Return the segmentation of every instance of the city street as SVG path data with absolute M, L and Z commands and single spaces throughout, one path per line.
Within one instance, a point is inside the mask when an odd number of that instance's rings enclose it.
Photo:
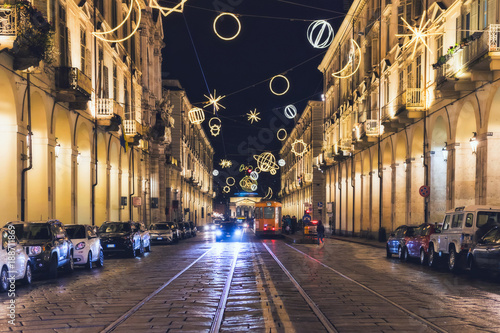
M 248 229 L 241 242 L 215 242 L 212 232 L 198 233 L 197 237 L 182 241 L 178 244 L 153 247 L 152 252 L 136 258 L 107 257 L 104 268 L 90 271 L 78 268 L 71 275 L 63 274 L 56 280 L 36 279 L 31 286 L 18 285 L 16 292 L 16 326 L 9 325 L 6 318 L 8 299 L 6 294 L 0 295 L 3 301 L 1 331 L 52 332 L 107 332 L 112 331 L 191 332 L 214 331 L 229 332 L 243 331 L 254 332 L 384 332 L 388 331 L 409 332 L 473 332 L 477 331 L 500 332 L 500 291 L 498 278 L 475 277 L 464 272 L 456 276 L 443 270 L 420 266 L 415 262 L 404 263 L 395 258 L 385 259 L 385 249 L 327 238 L 327 244 L 322 248 L 312 244 L 289 244 L 281 239 L 256 239 Z

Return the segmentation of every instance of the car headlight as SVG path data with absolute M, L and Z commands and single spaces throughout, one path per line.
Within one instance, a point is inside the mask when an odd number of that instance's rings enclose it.
M 42 253 L 43 248 L 40 246 L 31 246 L 30 245 L 29 250 L 30 255 L 34 255 L 35 256 L 40 254 L 41 253 Z
M 243 224 L 244 228 L 248 228 L 248 223 L 245 223 Z
M 213 225 L 209 228 L 211 228 L 211 230 L 215 230 L 216 229 L 215 225 Z
M 234 235 L 238 236 L 241 235 L 241 230 L 237 229 L 236 231 L 235 229 Z
M 84 243 L 86 242 L 81 242 L 77 244 L 75 248 L 77 249 L 75 250 L 80 250 L 84 248 L 86 244 Z
M 222 236 L 222 231 L 220 230 L 216 230 L 216 236 Z

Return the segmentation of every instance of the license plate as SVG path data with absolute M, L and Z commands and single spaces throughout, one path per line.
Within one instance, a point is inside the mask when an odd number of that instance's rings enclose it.
M 229 234 L 227 234 L 226 237 L 231 237 L 231 235 Z
M 107 248 L 115 248 L 115 244 L 107 244 Z
M 158 237 L 157 240 L 163 240 L 163 237 Z

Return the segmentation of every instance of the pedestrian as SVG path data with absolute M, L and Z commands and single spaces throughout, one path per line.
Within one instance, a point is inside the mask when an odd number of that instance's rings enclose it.
M 297 228 L 297 218 L 294 216 L 292 216 L 291 221 L 291 233 L 294 234 L 296 232 Z
M 324 245 L 324 235 L 325 229 L 323 224 L 321 220 L 319 220 L 317 226 L 318 246 L 323 247 Z
M 291 226 L 291 219 L 289 215 L 286 215 L 286 226 L 287 234 L 290 234 Z

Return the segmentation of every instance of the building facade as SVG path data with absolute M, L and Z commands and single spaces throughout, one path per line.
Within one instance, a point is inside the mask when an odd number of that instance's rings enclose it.
M 441 222 L 446 210 L 469 204 L 500 205 L 497 182 L 500 172 L 498 160 L 500 132 L 499 58 L 500 54 L 498 1 L 490 0 L 426 2 L 414 1 L 355 1 L 318 69 L 324 74 L 324 92 L 325 96 L 323 152 L 320 157 L 321 166 L 326 174 L 326 202 L 333 202 L 333 216 L 336 233 L 386 237 L 387 233 L 404 224 L 416 225 L 425 222 Z
M 0 136 L 3 140 L 0 163 L 3 173 L 1 182 L 6 189 L 1 196 L 0 205 L 3 223 L 14 220 L 58 219 L 65 223 L 93 224 L 98 225 L 107 220 L 118 221 L 132 220 L 149 222 L 152 214 L 151 189 L 157 186 L 158 174 L 151 174 L 150 131 L 162 95 L 160 71 L 163 42 L 162 23 L 145 1 L 139 1 L 140 8 L 136 8 L 131 1 L 34 1 L 2 6 L 0 14 Z M 130 16 L 121 27 L 109 33 L 99 34 L 110 31 L 126 18 L 130 11 Z
M 323 102 L 317 101 L 309 101 L 300 118 L 291 132 L 283 142 L 280 152 L 280 157 L 285 161 L 285 165 L 281 169 L 281 190 L 279 194 L 282 204 L 282 215 L 296 216 L 300 220 L 308 208 L 311 212 L 312 219 L 325 221 L 326 214 L 323 206 L 325 201 L 324 184 L 324 175 L 322 170 L 318 168 L 314 162 L 314 158 L 321 154 L 323 145 Z

